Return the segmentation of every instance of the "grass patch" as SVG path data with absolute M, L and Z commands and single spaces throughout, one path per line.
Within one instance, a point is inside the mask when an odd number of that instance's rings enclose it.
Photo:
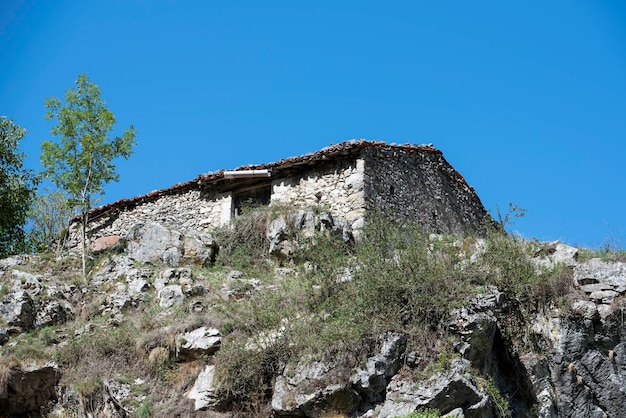
M 441 413 L 438 410 L 434 409 L 421 409 L 419 410 L 411 413 L 403 417 L 404 418 L 437 418 L 441 417 Z
M 626 262 L 626 250 L 622 249 L 616 248 L 610 245 L 606 245 L 601 247 L 593 249 L 580 249 L 578 255 L 578 260 L 582 262 L 587 261 L 594 258 L 598 258 L 603 261 L 612 262 Z

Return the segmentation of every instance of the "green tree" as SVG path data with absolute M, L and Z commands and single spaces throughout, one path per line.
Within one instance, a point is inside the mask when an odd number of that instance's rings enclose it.
M 36 251 L 52 251 L 59 252 L 64 242 L 65 234 L 69 221 L 74 213 L 73 207 L 68 199 L 59 189 L 52 192 L 46 190 L 46 194 L 38 194 L 33 201 L 29 211 L 28 217 L 30 228 L 28 235 L 28 240 L 31 247 Z
M 119 157 L 127 158 L 133 153 L 132 148 L 135 144 L 135 132 L 132 126 L 125 130 L 121 136 L 109 137 L 115 123 L 115 117 L 101 98 L 100 88 L 82 73 L 76 81 L 76 87 L 65 91 L 65 104 L 59 98 L 46 98 L 45 105 L 47 109 L 46 116 L 48 120 L 56 119 L 59 123 L 50 130 L 52 135 L 59 137 L 58 143 L 47 140 L 42 143 L 41 163 L 44 168 L 43 174 L 53 182 L 70 197 L 70 202 L 78 208 L 81 216 L 82 254 L 83 279 L 86 280 L 87 235 L 86 230 L 93 195 L 103 195 L 106 183 L 120 180 L 113 160 Z
M 0 116 L 0 257 L 24 251 L 26 247 L 24 226 L 26 222 L 29 207 L 35 194 L 36 182 L 34 174 L 29 170 L 23 169 L 25 154 L 18 152 L 19 142 L 25 134 L 26 130 L 18 126 L 10 119 L 4 116 Z

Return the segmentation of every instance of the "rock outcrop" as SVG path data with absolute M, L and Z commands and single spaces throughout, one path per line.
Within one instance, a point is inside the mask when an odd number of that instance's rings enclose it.
M 42 411 L 46 410 L 50 403 L 56 400 L 57 388 L 61 375 L 56 364 L 52 363 L 41 364 L 33 363 L 24 363 L 5 370 L 0 370 L 0 410 L 3 416 L 37 416 Z

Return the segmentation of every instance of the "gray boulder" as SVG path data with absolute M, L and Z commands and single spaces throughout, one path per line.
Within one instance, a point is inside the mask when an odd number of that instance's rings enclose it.
M 286 220 L 281 217 L 279 217 L 270 222 L 267 227 L 266 236 L 269 242 L 269 253 L 276 256 L 283 257 L 290 257 L 294 252 L 296 248 L 290 238 L 289 228 Z
M 179 334 L 176 338 L 177 353 L 177 357 L 185 361 L 197 359 L 214 353 L 219 350 L 221 343 L 220 331 L 214 328 L 200 327 L 200 328 L 187 332 Z
M 179 306 L 183 304 L 185 299 L 185 296 L 180 285 L 169 285 L 164 287 L 158 291 L 159 305 L 162 307 L 168 308 L 174 306 Z
M 558 241 L 551 242 L 542 244 L 542 247 L 535 257 L 534 260 L 537 265 L 550 268 L 558 264 L 561 264 L 569 266 L 573 266 L 577 265 L 577 261 L 579 250 L 577 248 L 563 244 Z
M 626 263 L 620 262 L 608 262 L 597 259 L 592 259 L 577 266 L 574 270 L 574 279 L 579 286 L 594 284 L 601 284 L 607 286 L 607 288 L 615 291 L 621 294 L 626 293 Z
M 211 365 L 207 365 L 199 374 L 192 388 L 187 394 L 187 398 L 194 401 L 194 408 L 196 411 L 205 410 L 209 408 L 218 406 L 221 403 L 216 394 L 214 381 L 215 377 L 215 366 Z
M 465 377 L 468 364 L 467 360 L 456 360 L 453 365 L 452 371 L 437 373 L 425 382 L 420 382 L 397 375 L 393 378 L 387 389 L 387 399 L 380 410 L 378 418 L 387 418 L 408 415 L 421 409 L 435 409 L 444 415 L 454 411 L 458 414 L 458 408 L 462 408 L 465 417 L 482 418 L 491 418 L 493 414 L 488 395 L 484 393 L 469 379 Z
M 0 302 L 0 316 L 6 323 L 8 328 L 18 328 L 21 332 L 25 332 L 34 328 L 36 311 L 35 304 L 29 294 L 23 290 L 19 290 L 5 295 Z
M 170 266 L 176 266 L 180 263 L 184 250 L 184 237 L 180 232 L 168 229 L 158 223 L 152 222 L 136 225 L 130 229 L 127 239 L 127 250 L 129 257 L 137 261 L 156 264 L 164 264 Z
M 37 328 L 41 328 L 65 323 L 70 320 L 74 319 L 75 316 L 71 305 L 67 301 L 61 300 L 51 300 L 43 304 L 38 310 L 36 314 L 35 325 Z
M 365 365 L 356 369 L 350 380 L 358 392 L 362 394 L 363 398 L 367 400 L 371 403 L 376 403 L 380 402 L 384 399 L 386 387 L 389 381 L 397 372 L 402 364 L 402 358 L 406 345 L 406 336 L 396 333 L 390 333 L 384 336 L 379 353 L 367 359 Z
M 190 264 L 201 266 L 208 266 L 213 264 L 217 255 L 219 248 L 218 244 L 211 235 L 204 233 L 196 233 L 194 234 L 188 234 L 184 239 L 184 261 Z
M 360 400 L 359 394 L 352 388 L 343 366 L 326 362 L 306 362 L 302 361 L 296 365 L 288 365 L 283 373 L 277 377 L 271 402 L 272 408 L 277 415 L 315 417 L 336 414 L 341 417 L 356 411 Z
M 24 290 L 28 292 L 31 297 L 35 297 L 40 296 L 44 288 L 42 280 L 42 276 L 18 270 L 11 270 L 11 276 L 13 279 L 13 285 L 12 290 L 17 291 Z

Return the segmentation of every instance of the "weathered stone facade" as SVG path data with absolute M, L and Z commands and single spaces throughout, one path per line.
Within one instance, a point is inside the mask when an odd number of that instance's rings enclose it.
M 366 210 L 379 210 L 388 218 L 400 221 L 414 221 L 426 230 L 438 233 L 463 234 L 480 233 L 484 231 L 487 213 L 474 191 L 437 150 L 416 152 L 412 148 L 387 146 L 363 148 L 362 155 L 365 165 L 365 188 Z
M 247 178 L 230 178 L 222 171 L 200 176 L 192 181 L 131 199 L 122 200 L 90 211 L 89 233 L 92 239 L 110 235 L 125 235 L 135 224 L 153 222 L 185 232 L 210 232 L 213 228 L 227 225 L 245 200 L 292 206 L 296 209 L 321 208 L 336 218 L 345 220 L 356 230 L 362 228 L 367 212 L 379 210 L 387 217 L 401 221 L 417 222 L 428 231 L 461 234 L 484 232 L 484 223 L 487 213 L 474 191 L 444 158 L 441 152 L 429 146 L 405 145 L 390 145 L 385 143 L 360 140 L 342 143 L 305 156 L 290 158 L 274 163 L 239 168 L 233 171 L 256 170 L 267 170 L 267 176 Z
M 279 179 L 272 182 L 271 202 L 293 205 L 295 207 L 309 208 L 319 206 L 327 209 L 332 216 L 347 220 L 357 230 L 365 214 L 364 171 L 364 160 L 360 158 L 335 161 L 309 171 L 290 177 Z
M 156 200 L 150 200 L 146 202 L 139 202 L 134 208 L 111 213 L 106 213 L 102 216 L 93 218 L 90 222 L 89 230 L 92 238 L 111 235 L 124 235 L 135 225 L 139 223 L 156 222 L 164 226 L 181 230 L 182 232 L 197 231 L 207 231 L 215 227 L 229 224 L 232 208 L 232 193 L 221 193 L 209 196 L 199 190 L 188 190 L 180 193 L 165 195 Z

